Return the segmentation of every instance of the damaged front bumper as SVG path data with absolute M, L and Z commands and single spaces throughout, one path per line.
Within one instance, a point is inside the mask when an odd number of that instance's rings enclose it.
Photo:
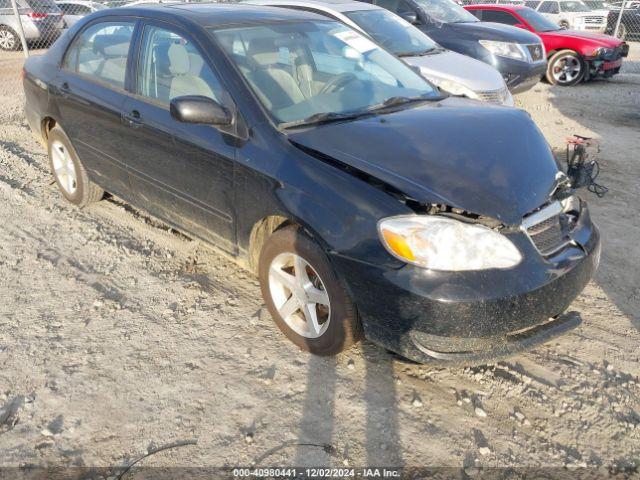
M 600 237 L 585 208 L 572 235 L 574 241 L 551 258 L 544 258 L 525 235 L 512 238 L 525 257 L 521 264 L 513 269 L 458 272 L 437 272 L 406 265 L 398 269 L 378 268 L 339 256 L 334 258 L 337 267 L 344 275 L 361 317 L 366 337 L 373 342 L 413 360 L 423 363 L 476 364 L 508 356 L 547 341 L 580 325 L 580 316 L 575 312 L 563 314 L 593 276 L 598 266 L 600 254 Z
M 619 73 L 624 58 L 628 55 L 629 47 L 627 43 L 622 43 L 620 46 L 614 49 L 607 49 L 603 52 L 586 59 L 589 67 L 587 79 L 600 77 L 609 78 L 618 73 Z

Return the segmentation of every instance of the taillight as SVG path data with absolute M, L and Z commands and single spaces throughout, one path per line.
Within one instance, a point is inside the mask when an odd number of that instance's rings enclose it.
M 26 15 L 30 18 L 34 19 L 38 19 L 45 18 L 49 15 L 46 13 L 35 12 L 31 12 Z

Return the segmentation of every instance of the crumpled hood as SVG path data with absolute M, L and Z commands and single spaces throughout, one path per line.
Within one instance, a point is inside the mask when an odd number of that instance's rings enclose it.
M 420 67 L 423 75 L 429 79 L 433 78 L 442 80 L 446 79 L 461 83 L 474 91 L 493 91 L 507 88 L 500 73 L 493 67 L 473 58 L 450 51 L 445 50 L 435 54 L 419 56 L 404 57 L 401 59 L 413 66 Z
M 554 190 L 558 168 L 549 146 L 527 113 L 519 109 L 487 105 L 480 102 L 450 97 L 442 101 L 431 103 L 389 114 L 338 123 L 328 124 L 288 133 L 289 140 L 365 172 L 423 203 L 440 203 L 497 219 L 508 225 L 519 225 L 525 214 L 542 205 Z

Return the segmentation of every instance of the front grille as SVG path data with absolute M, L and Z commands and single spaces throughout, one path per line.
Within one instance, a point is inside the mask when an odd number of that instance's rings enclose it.
M 605 22 L 605 17 L 603 16 L 586 16 L 588 17 L 584 17 L 584 23 L 587 24 L 604 24 Z
M 569 240 L 563 227 L 562 210 L 559 202 L 555 202 L 524 219 L 523 225 L 529 237 L 537 249 L 541 254 L 546 256 L 558 251 L 568 244 Z
M 527 48 L 531 57 L 534 62 L 542 60 L 544 57 L 544 52 L 543 47 L 539 44 L 535 44 L 531 45 L 527 45 Z
M 496 90 L 488 91 L 480 91 L 476 92 L 480 100 L 496 104 L 503 104 L 508 96 L 508 92 L 506 88 Z

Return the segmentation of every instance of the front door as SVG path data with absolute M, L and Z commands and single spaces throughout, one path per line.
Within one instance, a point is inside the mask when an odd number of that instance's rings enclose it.
M 235 236 L 233 213 L 234 138 L 212 126 L 180 123 L 171 116 L 169 106 L 172 98 L 189 95 L 197 95 L 211 98 L 228 107 L 230 99 L 220 84 L 217 76 L 198 47 L 187 34 L 161 24 L 149 24 L 144 27 L 140 45 L 138 68 L 135 77 L 133 94 L 123 105 L 124 122 L 128 124 L 128 133 L 122 145 L 127 164 L 134 201 L 147 210 L 171 223 L 233 252 L 235 247 Z
M 129 193 L 128 175 L 117 146 L 127 130 L 121 120 L 121 113 L 127 93 L 124 89 L 128 56 L 136 21 L 120 21 L 104 21 L 90 25 L 75 38 L 64 59 L 63 64 L 55 83 L 58 90 L 57 103 L 61 113 L 61 124 L 71 141 L 81 161 L 91 177 L 101 186 L 110 192 L 127 198 Z

